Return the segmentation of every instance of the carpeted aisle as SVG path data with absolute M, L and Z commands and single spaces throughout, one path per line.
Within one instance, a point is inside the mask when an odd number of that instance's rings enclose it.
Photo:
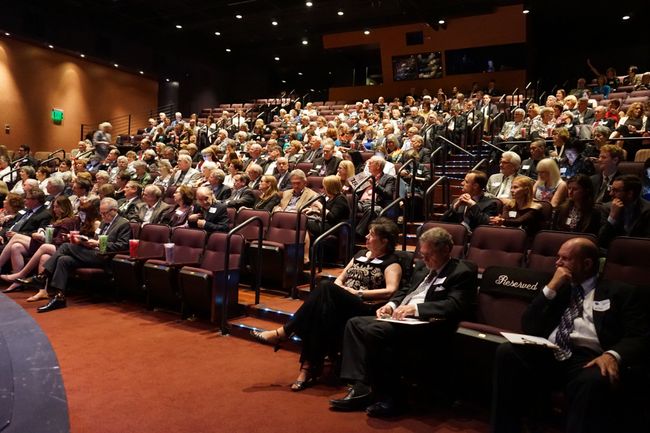
M 298 367 L 296 354 L 284 350 L 274 354 L 271 348 L 233 337 L 221 337 L 205 323 L 176 321 L 177 315 L 147 311 L 133 304 L 90 303 L 73 297 L 67 309 L 36 315 L 37 305 L 23 301 L 31 293 L 17 293 L 9 296 L 32 314 L 50 340 L 60 362 L 69 405 L 72 433 L 120 433 L 281 432 L 365 432 L 383 430 L 402 432 L 487 432 L 485 413 L 428 411 L 424 414 L 415 414 L 389 421 L 369 419 L 364 413 L 335 413 L 328 410 L 328 399 L 343 392 L 343 388 L 321 385 L 298 394 L 291 392 L 287 386 L 295 377 Z

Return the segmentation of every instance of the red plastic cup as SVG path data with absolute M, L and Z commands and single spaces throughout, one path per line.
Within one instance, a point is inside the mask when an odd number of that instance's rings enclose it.
M 80 233 L 79 231 L 70 231 L 69 234 L 69 239 L 71 244 L 78 244 L 79 242 L 78 237 Z
M 137 239 L 133 239 L 129 240 L 129 254 L 131 258 L 136 258 L 139 244 L 139 240 Z

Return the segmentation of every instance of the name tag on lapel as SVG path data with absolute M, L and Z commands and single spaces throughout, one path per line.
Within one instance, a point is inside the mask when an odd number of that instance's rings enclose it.
M 524 165 L 520 168 L 522 168 L 522 170 L 528 170 L 530 167 L 530 165 Z
M 517 211 L 509 211 L 508 214 L 509 217 L 512 218 L 516 218 L 517 216 Z
M 98 227 L 95 231 L 95 234 L 99 235 L 101 232 L 101 228 Z
M 443 285 L 446 280 L 446 277 L 440 277 L 442 278 L 437 278 L 433 281 L 432 286 L 434 290 L 434 292 L 442 291 L 446 289 L 445 288 Z
M 19 213 L 17 214 L 23 215 L 27 212 L 25 210 L 21 210 L 17 212 Z
M 593 308 L 594 311 L 602 312 L 606 311 L 610 309 L 610 300 L 608 299 L 604 299 L 606 300 L 594 301 Z
M 51 203 L 50 201 L 46 201 L 44 204 L 45 207 L 49 207 Z
M 217 210 L 217 208 L 213 207 L 212 206 L 209 210 L 209 213 L 215 213 Z

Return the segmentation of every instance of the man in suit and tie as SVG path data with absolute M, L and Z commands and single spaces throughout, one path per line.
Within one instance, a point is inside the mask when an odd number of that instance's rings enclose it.
M 570 433 L 587 432 L 641 431 L 641 429 L 627 430 L 621 427 L 622 417 L 616 409 L 635 371 L 640 371 L 647 376 L 648 354 L 648 323 L 647 305 L 642 301 L 638 289 L 619 282 L 598 280 L 599 247 L 587 238 L 571 238 L 559 248 L 555 272 L 550 281 L 530 304 L 521 319 L 524 333 L 549 339 L 558 349 L 503 343 L 497 349 L 493 379 L 492 420 L 492 432 L 522 432 L 522 416 L 526 414 L 533 428 L 544 417 L 541 413 L 551 390 L 564 388 L 567 399 L 566 431 Z
M 610 202 L 604 204 L 602 208 L 604 220 L 599 233 L 599 242 L 601 247 L 607 248 L 610 242 L 617 236 L 650 237 L 650 202 L 641 198 L 642 182 L 636 175 L 623 175 L 614 179 L 609 192 L 612 198 Z
M 334 175 L 337 173 L 338 166 L 341 160 L 339 157 L 334 156 L 335 145 L 331 139 L 326 139 L 323 148 L 323 155 L 315 160 L 314 160 L 312 169 L 310 170 L 309 175 L 325 177 L 325 176 Z
M 376 311 L 376 317 L 356 317 L 348 321 L 344 334 L 342 354 L 341 378 L 353 384 L 345 397 L 329 402 L 333 408 L 343 410 L 356 410 L 365 409 L 369 416 L 380 417 L 394 415 L 404 408 L 406 401 L 400 389 L 400 359 L 415 348 L 421 355 L 425 346 L 435 346 L 435 358 L 432 352 L 426 354 L 428 372 L 437 369 L 443 373 L 435 378 L 439 382 L 448 371 L 438 364 L 450 361 L 449 353 L 451 341 L 460 321 L 470 315 L 476 299 L 477 279 L 477 269 L 474 264 L 449 257 L 454 243 L 452 237 L 446 230 L 436 227 L 425 232 L 419 239 L 419 251 L 422 261 L 417 263 L 409 283 L 395 294 L 388 303 Z M 408 325 L 377 320 L 387 317 L 394 320 L 415 319 L 429 323 L 417 325 Z M 375 396 L 376 402 L 371 404 Z
M 321 148 L 322 140 L 318 135 L 314 135 L 310 137 L 309 144 L 309 148 L 303 154 L 299 162 L 309 162 L 313 163 L 317 158 L 321 157 L 323 153 Z
M 608 144 L 601 146 L 599 155 L 596 166 L 600 173 L 591 176 L 591 179 L 595 195 L 594 199 L 596 203 L 607 203 L 611 201 L 610 188 L 615 178 L 621 175 L 618 169 L 618 165 L 624 156 L 622 150 L 617 146 Z
M 233 178 L 233 186 L 231 196 L 224 202 L 227 207 L 232 207 L 236 209 L 243 207 L 252 208 L 256 202 L 256 198 L 252 190 L 248 186 L 250 179 L 245 173 L 237 173 Z
M 40 228 L 44 228 L 50 223 L 52 215 L 45 205 L 45 195 L 38 187 L 25 192 L 25 208 L 19 211 L 20 218 L 17 218 L 15 222 L 6 233 L 6 238 L 9 239 L 16 233 L 24 234 L 29 236 Z M 6 242 L 2 244 L 3 249 L 6 244 Z
M 486 225 L 490 223 L 490 217 L 499 215 L 498 208 L 498 199 L 491 194 L 484 191 L 488 180 L 487 175 L 481 171 L 473 170 L 467 173 L 462 183 L 462 194 L 453 202 L 451 206 L 443 215 L 441 220 L 446 222 L 461 223 L 471 232 L 479 225 Z
M 519 155 L 511 151 L 507 151 L 502 154 L 500 161 L 500 173 L 493 174 L 488 180 L 487 191 L 498 198 L 511 198 L 511 185 L 521 166 L 521 159 Z
M 243 169 L 246 170 L 250 165 L 255 164 L 263 167 L 267 163 L 266 159 L 262 155 L 262 149 L 261 145 L 255 143 L 251 144 L 248 150 L 249 154 L 249 158 L 245 161 Z
M 162 201 L 162 191 L 157 185 L 147 185 L 144 189 L 142 196 L 143 205 L 139 209 L 139 214 L 138 218 L 142 225 L 147 224 L 161 224 L 166 219 L 167 215 L 172 209 L 170 205 Z
M 304 204 L 317 195 L 317 193 L 306 186 L 307 180 L 305 173 L 302 170 L 296 169 L 290 173 L 290 181 L 292 189 L 283 192 L 280 204 L 274 208 L 273 212 L 280 211 L 297 212 Z
M 263 173 L 263 167 L 255 163 L 251 163 L 246 169 L 246 173 L 249 178 L 249 182 L 248 186 L 252 189 L 255 190 L 259 189 L 259 184 L 261 180 Z
M 383 157 L 375 155 L 369 159 L 367 163 L 369 175 L 375 178 L 374 189 L 372 183 L 368 182 L 365 189 L 358 192 L 360 195 L 358 202 L 358 210 L 363 213 L 360 218 L 355 229 L 358 236 L 365 236 L 367 233 L 367 228 L 370 222 L 372 215 L 377 215 L 383 207 L 387 205 L 392 201 L 396 183 L 396 178 L 392 175 L 383 172 L 386 162 Z M 373 213 L 371 208 L 373 193 L 375 198 L 375 207 Z
M 65 291 L 69 276 L 75 269 L 83 267 L 104 267 L 109 265 L 111 261 L 109 257 L 99 254 L 98 248 L 99 244 L 98 235 L 104 235 L 108 236 L 106 252 L 110 253 L 127 250 L 131 233 L 130 223 L 118 214 L 118 202 L 111 198 L 103 198 L 100 203 L 100 213 L 102 222 L 94 238 L 86 241 L 81 240 L 77 243 L 63 243 L 44 265 L 44 274 L 38 277 L 36 282 L 44 284 L 54 296 L 46 305 L 37 309 L 39 313 L 47 312 L 57 309 L 66 307 Z
M 197 182 L 201 177 L 201 173 L 197 170 L 192 167 L 192 160 L 191 156 L 185 154 L 178 157 L 177 170 L 173 176 L 170 185 L 173 186 L 187 185 L 191 186 Z
M 220 201 L 222 202 L 230 197 L 232 193 L 232 189 L 228 186 L 223 183 L 225 179 L 225 172 L 218 168 L 211 171 L 208 177 L 208 183 L 213 192 L 216 201 Z
M 140 217 L 140 212 L 144 204 L 140 198 L 142 190 L 142 186 L 136 181 L 128 181 L 124 189 L 124 197 L 118 201 L 118 211 L 121 216 L 132 222 L 141 222 Z
M 276 165 L 276 170 L 274 174 L 277 180 L 278 186 L 279 191 L 285 191 L 291 188 L 290 179 L 290 174 L 288 170 L 289 166 L 288 161 L 286 157 L 278 157 Z
M 188 218 L 188 226 L 192 228 L 197 228 L 205 230 L 209 233 L 216 232 L 227 232 L 229 228 L 229 222 L 226 205 L 215 201 L 211 188 L 205 187 L 198 187 L 196 193 L 196 204 L 192 213 Z

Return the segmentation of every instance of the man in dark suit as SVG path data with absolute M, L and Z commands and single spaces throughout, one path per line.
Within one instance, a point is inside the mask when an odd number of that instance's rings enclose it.
M 577 108 L 572 111 L 574 115 L 574 123 L 578 130 L 578 137 L 581 139 L 591 139 L 591 128 L 595 120 L 595 113 L 593 109 L 589 107 L 588 98 L 580 98 L 578 101 Z
M 203 229 L 209 233 L 214 232 L 227 232 L 229 228 L 229 222 L 226 205 L 215 201 L 211 188 L 205 187 L 198 187 L 196 193 L 196 204 L 192 213 L 188 218 L 188 223 L 189 227 Z
M 130 223 L 118 214 L 118 202 L 111 198 L 104 198 L 100 204 L 100 214 L 102 218 L 102 222 L 96 235 L 91 239 L 77 243 L 63 243 L 44 265 L 45 273 L 37 278 L 37 283 L 42 282 L 54 295 L 48 304 L 36 310 L 40 313 L 66 307 L 65 290 L 69 277 L 75 269 L 83 267 L 104 267 L 110 264 L 110 258 L 104 255 L 100 255 L 98 249 L 99 244 L 98 235 L 108 235 L 106 252 L 109 253 L 127 250 L 131 233 Z
M 223 184 L 226 175 L 224 171 L 220 169 L 213 169 L 208 177 L 208 182 L 213 192 L 216 201 L 222 201 L 226 200 L 231 197 L 232 189 L 228 186 Z
M 604 145 L 600 147 L 600 152 L 596 166 L 600 173 L 591 176 L 594 193 L 594 199 L 596 203 L 606 203 L 611 201 L 610 188 L 615 178 L 621 175 L 618 169 L 618 165 L 624 156 L 622 151 L 617 145 Z
M 321 146 L 322 141 L 320 137 L 316 135 L 310 136 L 309 147 L 304 153 L 298 162 L 313 162 L 317 159 L 321 157 L 323 153 Z
M 425 346 L 435 346 L 436 357 L 427 357 L 427 370 L 432 372 L 435 362 L 448 361 L 449 345 L 460 321 L 468 316 L 476 300 L 477 270 L 475 265 L 450 257 L 453 241 L 451 235 L 443 228 L 432 228 L 423 234 L 419 241 L 421 260 L 416 267 L 409 284 L 397 292 L 386 305 L 378 309 L 375 317 L 356 317 L 348 321 L 345 329 L 342 354 L 341 377 L 353 383 L 346 396 L 340 399 L 331 400 L 331 406 L 336 409 L 347 410 L 365 409 L 369 416 L 390 416 L 402 409 L 405 402 L 399 391 L 400 366 L 398 361 L 410 349 L 417 348 L 420 353 Z M 388 318 L 398 321 L 413 319 L 431 323 L 411 325 L 376 320 L 383 318 Z M 438 369 L 443 372 L 436 380 L 445 379 L 441 376 L 449 373 L 444 369 Z M 379 399 L 370 405 L 374 394 Z
M 50 223 L 52 215 L 44 204 L 45 202 L 45 194 L 39 189 L 31 189 L 25 192 L 25 209 L 19 211 L 20 217 L 9 229 L 6 234 L 8 238 L 12 237 L 14 233 L 19 233 L 31 236 L 31 234 L 40 228 L 43 228 Z
M 599 237 L 600 246 L 607 248 L 610 242 L 617 236 L 650 237 L 650 202 L 641 198 L 642 181 L 635 175 L 623 175 L 614 179 L 609 192 L 612 198 L 611 202 L 604 204 L 602 209 L 605 222 L 601 226 Z
M 19 147 L 13 159 L 12 164 L 14 169 L 24 166 L 28 165 L 34 167 L 38 167 L 38 162 L 35 157 L 32 156 L 30 146 L 26 144 L 19 145 Z
M 490 223 L 490 216 L 498 216 L 498 199 L 491 194 L 485 192 L 488 179 L 486 174 L 481 171 L 473 170 L 467 173 L 462 183 L 462 193 L 442 216 L 441 220 L 446 222 L 461 223 L 471 232 L 479 225 L 486 225 Z
M 594 433 L 619 431 L 620 413 L 615 413 L 617 395 L 636 366 L 647 366 L 648 336 L 649 325 L 646 306 L 640 301 L 639 293 L 635 288 L 616 282 L 598 281 L 599 250 L 596 244 L 585 238 L 573 238 L 563 244 L 559 249 L 555 272 L 551 280 L 531 303 L 522 318 L 523 331 L 527 334 L 547 338 L 559 347 L 553 350 L 542 347 L 504 343 L 497 348 L 493 387 L 492 412 L 492 432 L 521 432 L 521 416 L 527 413 L 530 424 L 539 422 L 541 406 L 552 388 L 564 388 L 568 403 L 566 431 L 571 433 L 584 432 Z
M 142 187 L 137 181 L 128 181 L 124 189 L 124 197 L 118 201 L 118 211 L 121 216 L 132 222 L 141 222 L 140 217 L 140 211 L 144 204 L 140 198 L 142 189 Z
M 331 140 L 323 145 L 323 156 L 320 157 L 314 160 L 312 169 L 309 171 L 308 175 L 319 176 L 325 177 L 323 176 L 335 175 L 337 172 L 338 166 L 341 160 L 340 158 L 334 156 L 334 150 L 335 146 Z
M 287 158 L 283 157 L 279 157 L 276 164 L 274 176 L 276 177 L 278 185 L 278 189 L 281 191 L 285 191 L 291 188 L 290 179 L 290 173 L 288 170 L 289 166 Z
M 369 182 L 364 190 L 359 191 L 360 195 L 358 202 L 358 210 L 363 213 L 359 220 L 355 229 L 358 236 L 365 236 L 367 233 L 367 228 L 372 214 L 371 210 L 373 193 L 375 197 L 375 207 L 374 212 L 376 216 L 383 207 L 389 204 L 393 199 L 393 195 L 396 183 L 396 177 L 383 172 L 386 163 L 385 159 L 380 156 L 373 156 L 368 161 L 369 175 L 375 178 L 375 184 L 373 189 L 373 183 Z
M 170 205 L 162 201 L 162 191 L 157 185 L 147 185 L 144 189 L 142 199 L 143 204 L 139 209 L 138 220 L 143 224 L 160 224 L 165 220 L 172 208 Z
M 262 148 L 260 144 L 255 143 L 250 146 L 248 150 L 249 154 L 249 158 L 245 161 L 243 167 L 245 171 L 247 170 L 250 165 L 255 164 L 264 167 L 268 161 L 262 155 Z
M 247 207 L 252 208 L 256 202 L 256 198 L 252 190 L 248 187 L 249 177 L 244 173 L 239 173 L 234 176 L 233 180 L 234 184 L 232 189 L 231 196 L 224 202 L 227 207 L 232 207 L 237 209 L 241 207 Z
M 539 138 L 532 141 L 529 147 L 530 153 L 530 157 L 521 162 L 521 166 L 519 170 L 519 175 L 523 175 L 535 180 L 537 179 L 537 170 L 536 172 L 537 165 L 541 160 L 545 158 L 546 154 L 546 144 L 544 139 L 539 139 Z

